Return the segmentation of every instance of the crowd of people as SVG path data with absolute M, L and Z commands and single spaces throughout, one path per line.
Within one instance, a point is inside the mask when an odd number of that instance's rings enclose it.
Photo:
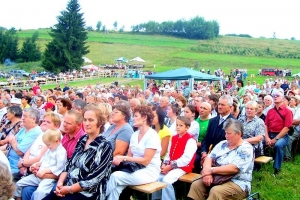
M 191 91 L 188 81 L 183 81 L 179 87 L 174 82 L 166 81 L 160 84 L 150 79 L 144 92 L 139 86 L 122 86 L 112 85 L 106 86 L 99 83 L 95 86 L 89 85 L 81 89 L 73 89 L 66 83 L 63 88 L 58 84 L 54 89 L 43 90 L 36 82 L 30 90 L 25 89 L 15 90 L 1 89 L 0 110 L 0 193 L 4 199 L 12 198 L 25 200 L 56 199 L 96 199 L 130 199 L 131 192 L 127 186 L 144 184 L 159 181 L 167 183 L 167 187 L 152 195 L 152 199 L 177 199 L 173 184 L 181 176 L 189 172 L 201 173 L 201 179 L 193 181 L 187 198 L 196 199 L 245 199 L 251 192 L 252 171 L 260 169 L 260 165 L 254 163 L 255 158 L 263 155 L 266 147 L 274 147 L 274 156 L 273 173 L 275 177 L 279 174 L 284 162 L 291 159 L 292 142 L 300 135 L 300 81 L 296 79 L 290 82 L 282 78 L 268 79 L 262 85 L 248 81 L 245 85 L 241 79 L 233 78 L 223 91 L 205 81 L 197 82 Z M 231 176 L 225 183 L 217 181 L 220 175 Z

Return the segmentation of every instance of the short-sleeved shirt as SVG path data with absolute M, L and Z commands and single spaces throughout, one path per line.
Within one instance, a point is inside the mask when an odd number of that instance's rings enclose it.
M 69 134 L 65 134 L 62 140 L 62 144 L 65 149 L 66 149 L 67 153 L 67 158 L 69 159 L 71 158 L 77 144 L 79 139 L 80 139 L 81 136 L 85 135 L 85 133 L 82 129 L 81 127 L 78 132 L 75 134 L 73 138 L 70 138 Z
M 223 140 L 225 141 L 222 141 L 216 145 L 208 156 L 208 157 L 213 158 L 211 159 L 216 158 L 217 163 L 221 166 L 231 164 L 235 165 L 239 170 L 238 174 L 237 174 L 230 180 L 239 186 L 243 191 L 248 192 L 249 195 L 251 191 L 251 189 L 252 173 L 254 164 L 254 160 L 253 149 L 252 145 L 246 141 L 242 141 L 244 142 L 238 147 L 234 150 L 230 150 L 229 147 L 227 140 Z
M 114 129 L 116 126 L 115 124 L 110 126 L 107 131 L 103 133 L 103 136 L 111 143 L 113 152 L 115 151 L 115 146 L 116 140 L 120 140 L 128 143 L 129 145 L 131 136 L 133 134 L 133 130 L 131 126 L 127 123 L 126 123 L 112 134 L 111 133 Z
M 31 146 L 37 137 L 43 132 L 39 126 L 37 126 L 25 133 L 26 129 L 27 128 L 23 128 L 17 133 L 16 138 L 16 140 L 18 144 L 17 146 L 18 150 L 25 154 L 26 152 Z M 17 165 L 20 158 L 21 158 L 12 147 L 11 147 L 8 152 L 7 156 L 11 167 L 12 173 L 16 173 L 19 172 L 18 165 Z
M 246 116 L 242 116 L 238 119 L 241 123 L 242 122 L 244 129 L 243 135 L 243 139 L 246 139 L 255 137 L 261 135 L 264 137 L 265 135 L 265 128 L 264 121 L 258 117 L 256 115 L 251 121 L 247 122 L 247 118 Z M 254 148 L 259 150 L 261 156 L 262 154 L 263 156 L 263 144 L 261 140 L 259 143 L 253 145 Z
M 278 108 L 278 112 L 283 116 L 284 120 L 281 117 L 277 112 L 275 109 L 275 107 L 269 110 L 266 116 L 265 123 L 265 124 L 267 127 L 269 132 L 273 132 L 278 133 L 285 127 L 291 127 L 292 125 L 292 117 L 293 119 L 292 113 L 286 106 L 282 105 Z
M 144 135 L 142 139 L 141 139 L 139 143 L 138 140 L 139 130 L 133 133 L 131 138 L 130 143 L 131 152 L 133 157 L 144 157 L 145 149 L 149 148 L 150 149 L 156 149 L 156 151 L 152 159 L 148 165 L 145 167 L 150 170 L 159 174 L 160 170 L 161 161 L 160 158 L 161 146 L 158 134 L 157 135 L 156 131 L 151 128 L 149 128 L 149 129 Z
M 191 125 L 188 130 L 187 132 L 191 135 L 192 135 L 195 140 L 197 141 L 199 136 L 199 123 L 197 121 L 193 120 L 191 123 Z
M 9 161 L 8 160 L 4 153 L 1 151 L 0 152 L 0 161 L 4 163 L 6 166 L 7 164 L 8 169 L 11 170 L 10 167 Z
M 163 127 L 163 129 L 161 129 L 158 133 L 160 140 L 161 142 L 163 138 L 167 136 L 170 136 L 170 141 L 172 137 L 171 131 L 169 129 L 165 124 Z
M 45 148 L 45 143 L 43 142 L 42 137 L 44 133 L 41 133 L 35 140 L 31 146 L 29 150 L 30 151 L 29 154 L 29 159 L 37 158 L 40 154 L 42 149 L 43 149 L 44 146 Z
M 207 128 L 209 123 L 209 119 L 205 120 L 201 120 L 199 116 L 196 120 L 198 122 L 199 126 L 199 136 L 197 141 L 200 142 L 202 142 L 207 133 Z
M 53 150 L 48 149 L 44 155 L 42 157 L 40 161 L 42 163 L 40 168 L 43 169 L 50 169 L 50 170 L 54 175 L 59 176 L 62 171 L 64 170 L 65 164 L 67 161 L 67 154 L 65 148 L 60 144 L 56 149 L 52 151 Z

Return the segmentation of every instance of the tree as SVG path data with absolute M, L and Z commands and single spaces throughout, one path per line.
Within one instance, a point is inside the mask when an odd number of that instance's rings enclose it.
M 102 22 L 100 21 L 98 21 L 96 26 L 96 30 L 99 32 L 101 28 L 102 24 Z
M 118 24 L 116 20 L 113 25 L 115 30 L 117 30 Z
M 75 69 L 79 69 L 83 62 L 82 56 L 86 55 L 89 51 L 87 45 L 86 47 L 87 33 L 85 30 L 85 22 L 83 17 L 83 13 L 79 13 L 81 9 L 78 0 L 70 0 L 67 5 L 66 10 L 62 11 L 60 16 L 57 17 L 58 23 L 51 29 L 50 36 L 52 37 L 52 41 L 47 44 L 42 63 L 42 65 L 45 69 L 53 72 L 66 71 Z
M 104 26 L 106 25 L 102 26 L 102 32 L 106 32 L 106 26 Z
M 0 30 L 0 59 L 2 63 L 3 63 L 5 59 L 9 58 L 11 60 L 16 60 L 18 57 L 18 38 L 16 35 L 16 30 L 13 28 L 12 28 L 8 30 Z
M 88 31 L 93 31 L 94 30 L 92 26 L 87 26 L 86 29 Z
M 124 32 L 125 26 L 123 25 L 119 30 L 119 32 Z
M 25 62 L 37 61 L 41 59 L 41 54 L 40 49 L 36 43 L 36 39 L 38 38 L 38 31 L 36 31 L 32 36 L 31 38 L 28 38 L 24 41 L 23 46 L 20 52 L 19 56 L 22 61 Z

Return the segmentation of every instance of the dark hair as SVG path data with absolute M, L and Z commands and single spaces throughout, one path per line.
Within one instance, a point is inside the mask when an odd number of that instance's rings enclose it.
M 24 96 L 21 98 L 26 100 L 29 105 L 31 101 L 31 98 L 28 96 Z
M 77 96 L 82 99 L 83 99 L 83 94 L 79 92 L 80 93 L 76 93 L 76 97 Z
M 124 95 L 119 95 L 119 99 L 122 100 L 128 101 L 128 97 Z
M 149 126 L 151 126 L 154 116 L 151 108 L 148 106 L 140 105 L 142 106 L 136 106 L 134 109 L 133 113 L 140 113 L 142 117 L 145 117 L 145 115 L 147 119 L 146 119 L 148 127 Z
M 189 108 L 192 113 L 195 114 L 194 119 L 197 119 L 199 115 L 199 113 L 195 106 L 193 105 L 188 105 L 185 107 Z
M 182 102 L 184 108 L 186 106 L 187 102 L 186 98 L 183 96 L 180 95 L 176 97 L 176 100 L 178 100 Z
M 130 119 L 130 111 L 128 107 L 124 105 L 118 104 L 119 105 L 115 105 L 111 108 L 114 109 L 116 109 L 122 112 L 122 113 L 125 117 L 125 121 L 128 122 Z
M 40 95 L 41 96 L 37 96 L 37 97 L 42 99 L 40 100 L 44 103 L 45 102 L 45 98 L 44 97 Z
M 237 84 L 240 83 L 241 83 L 241 86 L 244 87 L 244 85 L 243 81 L 239 79 L 238 81 L 237 79 Z
M 47 90 L 51 91 L 52 95 L 53 93 L 53 89 L 49 89 Z
M 72 108 L 72 102 L 70 100 L 63 98 L 59 101 L 62 103 L 63 107 L 67 107 L 68 110 L 71 110 Z
M 212 94 L 208 96 L 209 100 L 213 100 L 211 101 L 215 102 L 215 105 L 218 105 L 218 103 L 220 96 L 216 94 Z
M 181 112 L 181 108 L 179 106 L 177 102 L 173 101 L 172 103 L 171 101 L 170 107 L 172 110 L 176 115 L 177 116 L 179 116 Z
M 22 94 L 20 92 L 16 92 L 18 93 L 15 93 L 15 98 L 21 99 L 22 98 Z
M 20 106 L 19 105 L 17 106 L 18 105 L 14 105 L 7 108 L 8 113 L 9 112 L 12 113 L 15 117 L 20 118 L 22 117 L 23 112 Z
M 155 111 L 158 117 L 158 122 L 160 126 L 160 130 L 162 130 L 164 125 L 165 115 L 162 109 L 160 109 L 162 108 L 156 105 L 153 105 L 152 107 L 152 111 Z
M 177 119 L 178 120 L 182 121 L 182 123 L 183 121 L 185 125 L 189 127 L 191 126 L 191 122 L 190 119 L 184 116 L 178 116 Z
M 56 100 L 57 99 L 55 95 L 52 95 L 48 97 L 49 98 L 47 99 L 52 98 L 55 102 Z

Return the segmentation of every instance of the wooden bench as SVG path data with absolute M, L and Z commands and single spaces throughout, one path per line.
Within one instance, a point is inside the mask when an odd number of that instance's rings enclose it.
M 129 188 L 133 189 L 135 191 L 140 191 L 138 192 L 145 193 L 147 196 L 147 200 L 150 200 L 151 198 L 151 194 L 164 188 L 167 187 L 167 184 L 162 182 L 157 182 L 159 181 L 155 182 L 154 182 L 146 184 L 133 186 L 129 186 Z M 134 199 L 138 199 L 136 198 L 136 194 L 134 191 L 133 197 Z
M 264 164 L 268 163 L 272 160 L 274 159 L 272 157 L 264 156 L 260 156 L 258 157 L 253 161 L 256 163 Z
M 201 175 L 196 173 L 189 173 L 187 174 L 186 174 L 180 177 L 178 180 L 184 182 L 188 183 L 192 183 L 193 181 L 201 177 Z

